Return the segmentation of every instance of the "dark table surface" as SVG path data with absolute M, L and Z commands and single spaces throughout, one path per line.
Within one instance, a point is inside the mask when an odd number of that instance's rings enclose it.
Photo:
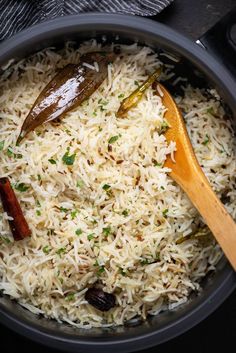
M 217 347 L 216 353 L 220 351 L 226 353 L 236 351 L 235 344 L 236 314 L 236 290 L 216 311 L 201 323 L 186 333 L 168 342 L 148 350 L 143 351 L 140 353 L 173 353 L 181 351 L 184 352 L 190 351 L 192 353 L 208 353 L 213 351 L 213 347 Z M 195 40 L 199 37 L 236 5 L 236 0 L 175 0 L 173 4 L 171 5 L 160 14 L 154 17 L 154 19 L 164 23 Z M 1 352 L 10 353 L 26 353 L 31 352 L 38 353 L 43 351 L 45 353 L 55 353 L 56 351 L 30 341 L 22 337 L 8 329 L 0 325 Z

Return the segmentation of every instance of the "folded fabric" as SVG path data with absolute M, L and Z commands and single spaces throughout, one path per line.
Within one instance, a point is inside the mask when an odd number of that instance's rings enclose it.
M 174 0 L 0 0 L 0 21 L 1 25 L 0 30 L 0 40 L 7 38 L 27 27 L 46 20 L 62 16 L 94 11 L 120 13 L 127 14 L 145 16 L 152 16 L 160 12 Z

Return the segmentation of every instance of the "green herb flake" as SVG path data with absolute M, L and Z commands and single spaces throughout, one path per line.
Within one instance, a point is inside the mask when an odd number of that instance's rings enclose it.
M 68 211 L 68 209 L 61 206 L 60 208 L 60 212 L 62 212 L 67 213 Z
M 125 217 L 127 217 L 129 214 L 128 210 L 126 208 L 124 211 L 123 209 L 122 215 Z
M 40 210 L 36 210 L 36 214 L 37 216 L 41 216 L 41 211 Z
M 84 232 L 79 228 L 75 231 L 75 233 L 78 237 L 79 236 Z
M 96 233 L 92 233 L 88 235 L 87 238 L 90 242 L 93 238 L 94 240 L 94 234 Z
M 118 140 L 119 136 L 120 135 L 115 135 L 117 136 L 113 136 L 108 140 L 108 144 L 112 144 L 116 142 Z
M 162 213 L 165 219 L 166 217 L 167 219 L 167 214 L 169 210 L 167 208 L 163 210 Z
M 122 276 L 126 276 L 126 271 L 121 267 L 119 267 L 119 272 Z
M 69 293 L 71 294 L 67 294 L 65 298 L 66 301 L 73 301 L 75 298 L 75 293 Z
M 95 111 L 91 114 L 96 117 L 97 115 L 96 111 Z
M 163 190 L 165 190 L 165 187 L 163 186 L 159 187 Z
M 8 157 L 12 157 L 14 154 L 10 146 L 7 150 L 7 153 Z
M 0 144 L 0 151 L 2 151 L 3 150 L 5 141 L 1 141 Z
M 92 265 L 96 267 L 97 266 L 99 266 L 98 260 L 96 259 L 95 263 Z
M 124 98 L 125 95 L 122 93 L 118 95 L 119 100 L 120 99 Z
M 214 115 L 214 111 L 213 107 L 211 107 L 207 109 L 207 113 L 209 114 Z
M 104 102 L 102 98 L 100 98 L 98 102 L 98 104 L 105 105 L 106 105 L 110 102 L 104 100 Z
M 51 250 L 49 246 L 47 245 L 42 248 L 44 249 L 42 249 L 45 254 L 49 254 L 50 250 Z
M 139 86 L 139 82 L 135 80 L 134 83 L 136 86 Z
M 15 185 L 15 189 L 20 192 L 26 192 L 29 188 L 30 187 L 25 185 L 27 184 L 23 183 L 20 183 Z
M 102 128 L 102 127 L 99 127 L 98 131 L 99 130 L 100 133 L 103 129 Z
M 105 267 L 104 266 L 100 266 L 97 271 L 97 275 L 99 276 L 103 273 L 105 272 Z
M 142 266 L 150 264 L 150 259 L 145 258 L 145 259 L 140 260 L 140 263 Z
M 102 189 L 106 191 L 110 189 L 112 187 L 108 184 L 104 184 L 102 187 Z
M 155 262 L 160 261 L 160 255 L 158 252 L 156 255 L 156 258 L 142 258 L 144 259 L 140 260 L 140 263 L 142 266 L 155 263 Z
M 156 162 L 154 162 L 154 166 L 157 167 L 161 167 L 162 165 L 162 163 Z
M 56 160 L 52 159 L 48 159 L 49 162 L 54 165 L 57 164 Z
M 67 150 L 67 152 L 63 155 L 62 159 L 63 163 L 69 166 L 73 165 L 75 160 L 76 155 L 75 153 L 71 155 L 69 155 L 69 150 Z
M 1 235 L 1 239 L 7 244 L 10 244 L 11 242 L 9 238 L 2 236 Z
M 76 186 L 80 188 L 83 188 L 84 184 L 84 183 L 81 179 L 77 181 Z
M 73 221 L 76 217 L 78 213 L 78 210 L 76 209 L 72 211 L 71 214 L 71 218 Z
M 61 255 L 65 253 L 66 249 L 63 247 L 61 248 L 60 248 L 56 251 L 56 255 L 57 253 L 61 258 Z
M 38 173 L 37 177 L 38 181 L 41 181 L 41 177 Z
M 41 207 L 41 205 L 39 201 L 40 200 L 36 200 L 36 205 L 37 207 Z
M 162 134 L 166 132 L 168 130 L 169 126 L 168 122 L 166 120 L 165 119 L 161 124 L 159 131 L 160 134 Z
M 111 227 L 106 227 L 104 228 L 103 229 L 103 233 L 105 236 L 106 238 L 111 232 Z
M 208 135 L 206 134 L 205 140 L 204 140 L 202 144 L 206 146 L 210 141 L 210 139 Z

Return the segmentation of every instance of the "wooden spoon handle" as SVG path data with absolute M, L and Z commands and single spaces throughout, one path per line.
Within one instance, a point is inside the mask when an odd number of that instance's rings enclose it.
M 231 216 L 230 216 L 221 202 L 213 191 L 205 175 L 197 165 L 193 170 L 191 178 L 191 183 L 181 182 L 179 179 L 178 182 L 179 183 L 204 219 L 206 223 L 214 235 L 216 239 L 220 245 L 223 251 L 233 267 L 236 271 L 236 225 L 234 221 Z

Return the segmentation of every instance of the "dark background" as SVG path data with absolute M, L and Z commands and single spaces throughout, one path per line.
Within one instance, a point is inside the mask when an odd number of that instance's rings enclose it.
M 148 350 L 143 351 L 140 353 L 175 353 L 180 351 L 194 353 L 208 353 L 217 347 L 216 352 L 221 352 L 225 353 L 232 352 L 236 352 L 235 342 L 236 324 L 236 290 L 217 311 L 209 317 L 188 332 L 168 342 Z M 175 0 L 172 4 L 160 14 L 154 17 L 154 19 L 164 23 L 184 34 L 194 40 L 198 38 L 236 5 L 236 0 Z M 56 353 L 56 350 L 50 349 L 30 341 L 22 337 L 10 330 L 0 325 L 0 339 L 1 337 L 0 350 L 1 353 Z

